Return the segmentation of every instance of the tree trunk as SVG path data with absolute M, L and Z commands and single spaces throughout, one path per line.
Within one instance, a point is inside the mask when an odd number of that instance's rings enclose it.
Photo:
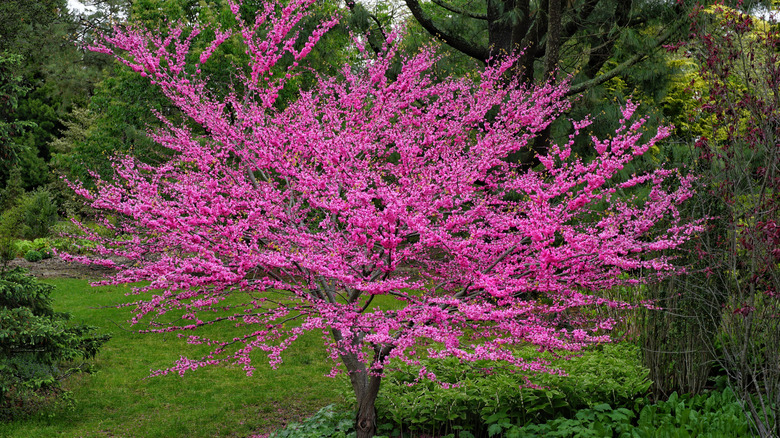
M 355 420 L 355 427 L 358 438 L 372 438 L 376 432 L 376 413 L 375 404 L 382 379 L 381 375 L 382 369 L 369 368 L 359 360 L 355 352 L 362 344 L 362 336 L 358 336 L 352 339 L 353 349 L 342 349 L 340 357 L 347 370 L 357 402 L 357 412 Z M 381 363 L 390 351 L 391 346 L 376 350 L 373 363 Z M 341 344 L 345 341 L 340 330 L 332 330 L 334 339 Z
M 356 397 L 357 405 L 357 412 L 355 422 L 355 427 L 357 434 L 357 438 L 370 438 L 374 436 L 376 432 L 376 414 L 375 403 L 381 383 L 381 376 L 375 375 L 378 370 L 375 370 L 373 374 L 365 365 L 357 360 L 357 355 L 351 354 L 341 354 L 342 360 L 348 371 L 351 383 Z
M 548 0 L 547 33 L 547 38 L 545 55 L 544 60 L 544 69 L 542 81 L 553 80 L 557 72 L 559 57 L 559 51 L 561 42 L 562 22 L 561 0 Z
M 381 377 L 375 376 L 370 376 L 366 379 L 368 383 L 361 392 L 356 392 L 357 404 L 357 410 L 355 427 L 358 438 L 370 438 L 374 436 L 376 432 L 376 414 L 375 403 L 380 385 L 381 381 Z

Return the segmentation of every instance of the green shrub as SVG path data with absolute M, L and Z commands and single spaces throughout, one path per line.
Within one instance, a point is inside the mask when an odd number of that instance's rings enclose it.
M 43 256 L 41 252 L 34 250 L 28 250 L 24 255 L 25 260 L 29 262 L 37 262 L 43 259 Z
M 38 189 L 25 197 L 22 203 L 24 214 L 24 223 L 23 234 L 26 239 L 32 240 L 37 238 L 49 236 L 51 227 L 56 223 L 58 218 L 57 207 L 53 202 L 51 194 L 46 189 Z
M 26 253 L 30 251 L 35 250 L 33 242 L 26 240 L 15 240 L 13 243 L 14 250 L 15 252 L 15 256 L 24 257 Z
M 509 438 L 553 437 L 562 438 L 586 437 L 653 438 L 659 437 L 678 438 L 688 438 L 692 437 L 713 438 L 750 436 L 750 427 L 737 398 L 729 388 L 721 392 L 716 391 L 691 397 L 687 396 L 679 397 L 675 392 L 668 400 L 645 406 L 641 411 L 637 420 L 635 412 L 622 408 L 614 409 L 607 404 L 598 405 L 590 409 L 581 410 L 572 418 L 559 418 L 540 424 L 532 424 L 521 427 L 510 425 L 495 432 Z
M 8 261 L 13 259 L 17 256 L 16 240 L 20 235 L 20 231 L 23 224 L 23 211 L 21 205 L 17 205 L 0 214 L 0 262 L 2 262 L 2 268 L 0 268 L 0 274 L 3 271 Z
M 335 411 L 334 405 L 327 405 L 312 416 L 299 423 L 292 423 L 282 429 L 272 433 L 268 438 L 351 438 L 356 436 L 354 429 L 354 412 L 348 411 Z M 376 438 L 381 438 L 381 436 L 376 436 Z
M 33 277 L 26 275 L 24 270 L 17 268 L 0 275 L 0 420 L 6 420 L 35 411 L 41 401 L 45 401 L 59 394 L 59 380 L 76 371 L 88 369 L 88 364 L 78 361 L 92 358 L 109 338 L 109 335 L 95 335 L 93 327 L 68 324 L 69 314 L 53 312 L 50 294 L 54 287 L 39 282 Z
M 396 432 L 407 431 L 441 434 L 469 432 L 477 436 L 490 436 L 490 432 L 509 426 L 543 422 L 560 416 L 571 417 L 578 411 L 607 403 L 639 409 L 650 385 L 646 369 L 641 366 L 638 348 L 631 343 L 605 345 L 568 360 L 554 360 L 554 365 L 567 372 L 568 376 L 539 373 L 527 375 L 493 362 L 462 363 L 454 358 L 424 361 L 427 370 L 435 374 L 440 382 L 453 385 L 445 388 L 438 383 L 425 380 L 412 385 L 418 374 L 417 368 L 404 365 L 393 371 L 388 371 L 376 404 L 380 423 L 392 425 Z

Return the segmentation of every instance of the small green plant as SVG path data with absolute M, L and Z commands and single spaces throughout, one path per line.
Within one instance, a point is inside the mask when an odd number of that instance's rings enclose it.
M 510 425 L 494 431 L 508 438 L 529 438 L 534 437 L 557 438 L 593 438 L 608 437 L 631 438 L 653 438 L 657 437 L 682 438 L 698 437 L 707 438 L 750 436 L 750 427 L 737 399 L 733 392 L 728 388 L 721 392 L 717 391 L 695 396 L 679 396 L 675 393 L 667 400 L 643 407 L 638 416 L 632 411 L 624 408 L 613 408 L 608 404 L 597 405 L 592 408 L 578 411 L 573 418 L 559 418 L 538 424 L 530 424 L 523 427 Z
M 29 262 L 37 262 L 43 259 L 43 255 L 41 252 L 34 250 L 28 250 L 24 255 L 25 260 Z
M 292 423 L 285 428 L 272 433 L 268 438 L 351 438 L 357 436 L 354 427 L 354 421 L 355 413 L 351 411 L 337 411 L 332 404 L 322 408 L 315 414 L 299 423 Z M 375 438 L 382 438 L 378 434 Z

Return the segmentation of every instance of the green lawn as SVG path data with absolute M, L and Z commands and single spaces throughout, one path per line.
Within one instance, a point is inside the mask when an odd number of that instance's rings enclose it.
M 0 426 L 0 437 L 209 437 L 220 436 L 243 437 L 270 431 L 308 416 L 327 404 L 341 401 L 340 391 L 347 389 L 345 380 L 325 377 L 333 363 L 327 358 L 318 333 L 309 333 L 294 344 L 283 357 L 286 362 L 277 370 L 273 371 L 261 355 L 255 362 L 257 369 L 252 377 L 247 377 L 244 371 L 235 366 L 211 366 L 182 376 L 170 375 L 146 379 L 151 369 L 166 368 L 182 355 L 195 358 L 208 350 L 202 347 L 188 345 L 174 334 L 140 334 L 132 332 L 127 321 L 131 315 L 131 308 L 119 309 L 105 306 L 133 300 L 123 295 L 130 289 L 119 287 L 91 288 L 86 280 L 53 279 L 45 281 L 58 287 L 53 294 L 55 310 L 72 312 L 74 321 L 100 327 L 103 332 L 110 332 L 113 337 L 102 349 L 95 361 L 97 373 L 76 375 L 66 382 L 65 387 L 73 395 L 70 407 L 49 409 L 33 417 Z M 210 330 L 231 330 L 225 326 Z

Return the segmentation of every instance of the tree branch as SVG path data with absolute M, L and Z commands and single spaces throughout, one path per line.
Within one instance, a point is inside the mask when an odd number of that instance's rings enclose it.
M 456 34 L 452 34 L 437 26 L 430 17 L 422 9 L 418 0 L 404 0 L 407 6 L 415 18 L 426 31 L 436 38 L 455 49 L 467 55 L 484 63 L 489 57 L 489 50 L 485 47 L 479 47 L 471 44 Z
M 588 89 L 599 85 L 621 74 L 627 69 L 648 57 L 650 53 L 659 47 L 671 37 L 680 26 L 683 21 L 679 21 L 678 23 L 669 28 L 657 38 L 653 46 L 643 53 L 638 53 L 609 71 L 592 79 L 584 81 L 578 84 L 572 86 L 566 94 L 568 96 L 578 94 Z
M 356 7 L 361 8 L 372 21 L 374 21 L 381 36 L 383 41 L 387 41 L 387 37 L 381 22 L 376 15 L 370 13 L 361 5 L 356 4 L 354 0 L 349 0 L 345 4 L 352 14 L 355 14 Z M 383 50 L 382 45 L 371 35 L 370 31 L 367 27 L 364 33 L 365 33 L 366 39 L 370 47 L 375 54 L 380 54 Z M 363 23 L 358 26 L 363 26 Z
M 469 18 L 481 20 L 488 20 L 487 14 L 478 13 L 472 12 L 467 11 L 448 4 L 440 0 L 430 0 L 435 4 L 449 11 Z

